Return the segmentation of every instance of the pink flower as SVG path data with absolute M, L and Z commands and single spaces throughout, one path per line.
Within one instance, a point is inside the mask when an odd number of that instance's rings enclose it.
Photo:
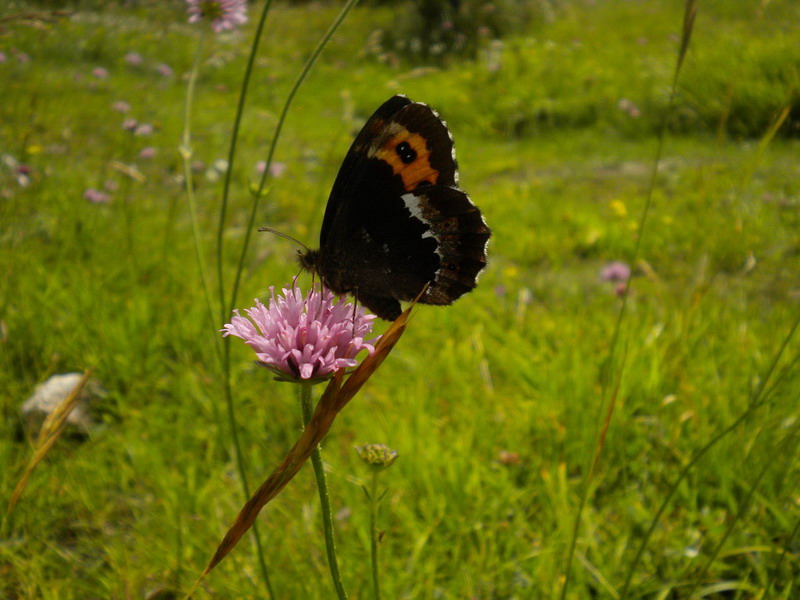
M 6 55 L 1 50 L 0 52 L 0 63 L 5 63 L 7 59 Z
M 172 68 L 168 64 L 162 63 L 156 67 L 156 71 L 160 74 L 165 77 L 171 77 L 174 73 Z
M 147 136 L 153 134 L 153 125 L 146 123 L 137 126 L 134 131 L 134 135 L 141 136 Z
M 273 162 L 270 166 L 269 172 L 272 177 L 277 178 L 281 177 L 285 172 L 287 168 L 287 164 L 280 162 Z M 256 169 L 259 174 L 263 174 L 266 168 L 266 161 L 258 161 L 256 164 Z
M 92 72 L 93 76 L 99 79 L 106 79 L 109 75 L 108 71 L 104 68 L 100 67 L 95 67 Z
M 243 24 L 247 21 L 246 8 L 246 0 L 187 0 L 190 23 L 198 22 L 204 19 L 211 21 L 211 27 L 217 33 L 226 30 L 232 30 L 235 26 Z
M 134 66 L 138 66 L 142 64 L 143 60 L 140 54 L 136 52 L 128 52 L 124 58 L 127 64 Z
M 276 373 L 279 379 L 310 382 L 327 379 L 340 369 L 357 366 L 356 355 L 363 350 L 374 352 L 373 344 L 377 338 L 365 342 L 364 337 L 372 331 L 374 315 L 365 314 L 362 308 L 355 309 L 351 303 L 342 301 L 334 303 L 335 295 L 324 287 L 320 293 L 313 287 L 306 298 L 299 288 L 285 288 L 277 298 L 272 286 L 268 308 L 256 299 L 256 306 L 246 310 L 249 319 L 241 316 L 237 309 L 230 323 L 221 330 L 224 336 L 233 335 L 242 339 L 255 351 L 259 363 Z
M 153 158 L 156 154 L 156 148 L 148 146 L 142 149 L 139 154 L 139 157 L 145 159 L 149 159 Z
M 622 111 L 627 113 L 630 117 L 634 118 L 638 118 L 641 116 L 641 112 L 639 108 L 630 100 L 626 98 L 621 98 L 618 102 L 618 108 Z
M 89 188 L 84 191 L 83 197 L 90 202 L 94 204 L 108 204 L 111 198 L 108 194 L 99 190 L 93 188 Z
M 620 261 L 614 261 L 608 264 L 600 271 L 600 278 L 602 281 L 616 283 L 623 283 L 627 282 L 631 274 L 631 270 L 628 264 Z
M 123 114 L 127 112 L 131 109 L 130 105 L 126 102 L 121 100 L 116 102 L 112 105 L 112 109 Z
M 126 118 L 123 122 L 122 127 L 127 130 L 132 132 L 136 130 L 138 126 L 138 121 L 133 118 Z

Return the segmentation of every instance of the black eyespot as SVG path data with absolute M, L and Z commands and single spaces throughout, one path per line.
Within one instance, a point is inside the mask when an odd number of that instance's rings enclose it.
M 395 149 L 402 162 L 406 164 L 410 164 L 417 158 L 417 154 L 415 150 L 411 147 L 409 143 L 404 141 L 397 145 Z

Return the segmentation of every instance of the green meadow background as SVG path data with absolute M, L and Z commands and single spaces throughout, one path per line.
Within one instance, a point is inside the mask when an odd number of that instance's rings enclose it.
M 254 226 L 270 226 L 315 246 L 329 189 L 355 132 L 379 103 L 398 92 L 437 108 L 456 140 L 462 183 L 493 228 L 487 267 L 476 290 L 448 308 L 418 306 L 398 347 L 334 424 L 324 446 L 343 579 L 351 598 L 370 598 L 369 511 L 361 486 L 369 479 L 353 446 L 380 442 L 399 451 L 399 460 L 381 476 L 380 561 L 383 599 L 788 599 L 800 597 L 800 344 L 794 330 L 800 315 L 800 4 L 793 0 L 702 0 L 671 106 L 670 96 L 683 25 L 682 1 L 462 2 L 470 46 L 450 51 L 406 2 L 369 2 L 351 11 L 300 88 L 284 123 Z M 188 75 L 203 25 L 188 25 L 183 2 L 4 3 L 0 13 L 0 493 L 4 514 L 0 544 L 0 597 L 9 599 L 182 598 L 197 578 L 244 501 L 225 399 L 217 305 L 210 323 L 198 266 L 179 150 Z M 223 234 L 225 291 L 229 295 L 260 174 L 284 102 L 305 61 L 342 7 L 340 3 L 275 3 L 267 18 L 243 117 Z M 206 275 L 216 291 L 216 242 L 225 165 L 243 75 L 262 3 L 253 4 L 248 24 L 236 32 L 205 37 L 192 119 L 194 182 Z M 275 599 L 332 599 L 313 473 L 306 467 L 259 518 L 259 533 Z M 230 340 L 233 406 L 251 489 L 269 475 L 300 433 L 294 386 L 274 381 L 239 340 Z M 19 503 L 9 515 L 4 509 L 33 452 L 18 407 L 49 375 L 90 369 L 106 393 L 93 406 L 97 425 L 89 435 L 65 434 L 34 472 Z M 296 275 L 296 245 L 276 236 L 254 233 L 246 255 L 236 305 L 245 309 Z M 250 534 L 202 583 L 197 598 L 268 598 L 253 539 Z M 633 274 L 626 292 L 599 275 L 611 261 L 629 262 Z

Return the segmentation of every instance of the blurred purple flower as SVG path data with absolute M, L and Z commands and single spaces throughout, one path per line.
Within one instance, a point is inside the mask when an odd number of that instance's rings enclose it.
M 614 261 L 608 264 L 600 271 L 600 279 L 605 282 L 619 283 L 623 283 L 627 282 L 631 274 L 631 270 L 628 264 L 620 261 Z
M 117 191 L 119 187 L 118 183 L 116 181 L 109 179 L 104 182 L 104 186 L 103 186 L 106 191 L 113 192 Z
M 18 61 L 19 62 L 24 64 L 29 62 L 30 61 L 30 57 L 27 53 L 23 52 L 18 52 L 16 56 L 16 57 Z
M 95 67 L 92 72 L 93 76 L 99 79 L 105 79 L 108 77 L 109 73 L 105 68 L 101 67 Z
M 641 112 L 639 108 L 630 100 L 626 98 L 621 98 L 618 102 L 617 108 L 626 113 L 633 118 L 638 118 L 641 116 Z
M 198 22 L 205 19 L 211 21 L 211 28 L 217 33 L 226 30 L 230 30 L 239 25 L 244 24 L 247 20 L 246 8 L 247 10 L 246 0 L 187 0 L 190 23 Z
M 156 148 L 148 146 L 142 149 L 139 154 L 139 157 L 145 159 L 149 159 L 153 158 L 156 154 Z
M 109 194 L 93 188 L 87 188 L 84 192 L 83 197 L 90 202 L 94 204 L 108 204 L 111 198 L 110 198 Z
M 144 123 L 137 126 L 134 131 L 134 135 L 141 136 L 148 136 L 152 134 L 154 129 L 152 125 L 148 123 Z
M 123 122 L 122 127 L 127 130 L 132 132 L 136 130 L 138 126 L 138 121 L 133 118 L 126 118 Z
M 142 57 L 139 53 L 135 52 L 128 52 L 124 58 L 127 64 L 133 66 L 137 66 L 141 65 L 143 61 Z
M 5 63 L 7 59 L 6 55 L 1 50 L 0 52 L 0 64 Z
M 160 74 L 165 77 L 172 77 L 174 73 L 173 69 L 169 65 L 162 63 L 156 67 L 156 71 Z
M 306 297 L 299 288 L 284 288 L 281 295 L 275 296 L 274 287 L 270 287 L 271 295 L 268 308 L 256 299 L 256 306 L 246 310 L 249 319 L 239 315 L 236 309 L 232 321 L 221 330 L 224 336 L 232 335 L 243 339 L 255 352 L 260 364 L 270 369 L 282 379 L 308 382 L 327 379 L 340 369 L 357 366 L 356 356 L 363 350 L 373 353 L 376 339 L 365 341 L 363 337 L 371 333 L 375 316 L 364 312 L 360 306 L 355 310 L 352 304 L 341 300 L 334 303 L 335 295 L 324 287 L 320 293 L 313 287 Z
M 123 101 L 116 101 L 112 106 L 113 110 L 124 114 L 130 110 L 131 106 L 127 102 Z
M 273 162 L 270 166 L 269 172 L 272 177 L 277 178 L 281 177 L 285 172 L 287 168 L 287 164 L 280 162 Z M 256 169 L 259 174 L 263 174 L 266 168 L 266 161 L 258 161 L 256 165 Z

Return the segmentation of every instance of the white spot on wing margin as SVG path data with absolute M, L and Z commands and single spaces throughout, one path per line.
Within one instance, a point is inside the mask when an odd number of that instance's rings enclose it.
M 420 208 L 419 199 L 414 193 L 408 193 L 401 196 L 402 199 L 407 209 L 410 213 L 412 217 L 417 219 L 428 227 L 421 237 L 424 239 L 427 238 L 432 238 L 437 241 L 436 253 L 441 257 L 441 253 L 439 249 L 438 239 L 432 230 L 430 222 L 425 218 Z

